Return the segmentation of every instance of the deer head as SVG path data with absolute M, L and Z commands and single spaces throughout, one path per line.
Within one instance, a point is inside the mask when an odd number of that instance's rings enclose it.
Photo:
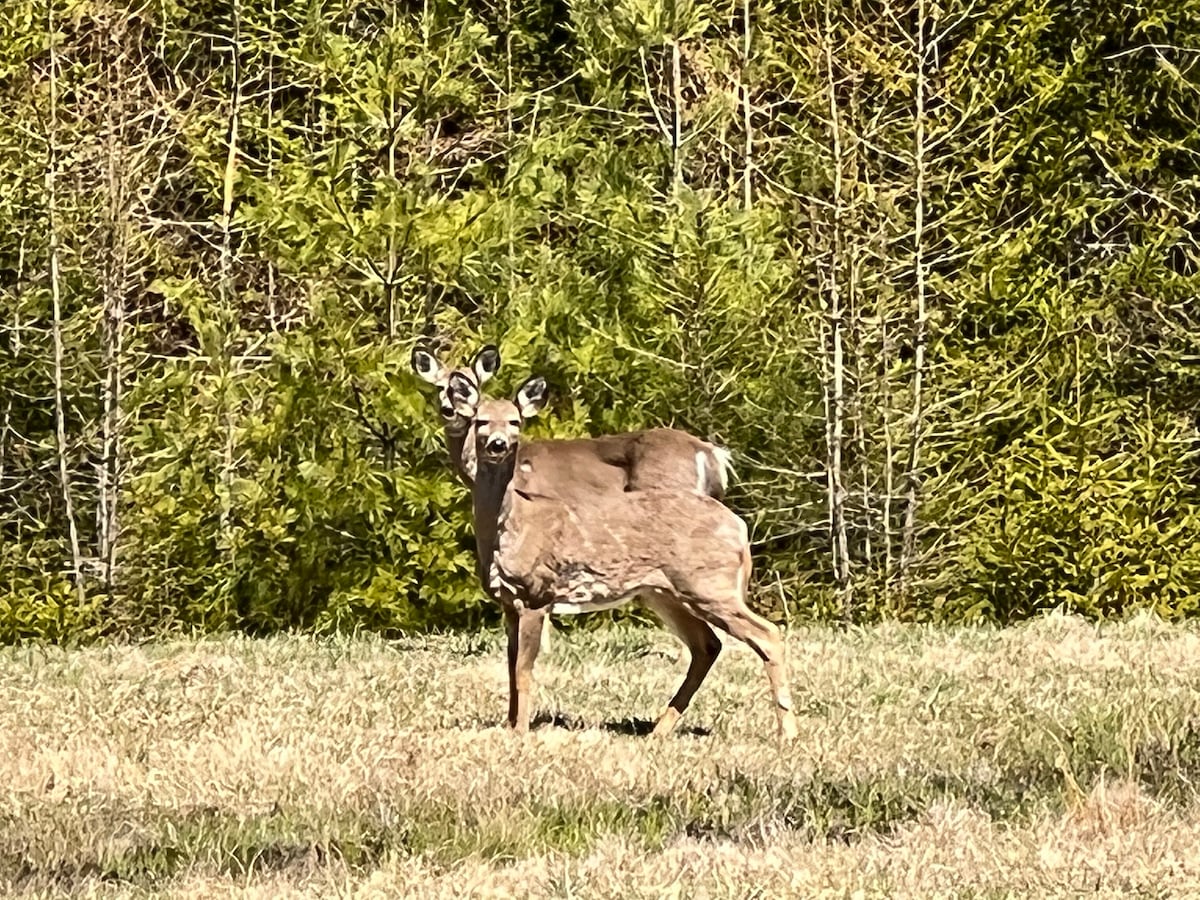
M 489 344 L 480 349 L 473 359 L 469 368 L 459 368 L 451 369 L 442 362 L 428 345 L 418 344 L 412 352 L 411 363 L 414 373 L 424 381 L 438 388 L 439 412 L 447 429 L 462 433 L 469 427 L 469 417 L 460 416 L 456 411 L 448 390 L 451 375 L 455 374 L 474 385 L 477 397 L 479 389 L 498 372 L 502 361 L 498 348 Z
M 540 413 L 548 400 L 548 385 L 542 376 L 532 376 L 523 383 L 512 400 L 484 398 L 470 377 L 461 372 L 453 372 L 448 376 L 445 394 L 456 417 L 467 421 L 474 430 L 475 452 L 479 464 L 496 466 L 512 458 L 518 446 L 522 423 Z
M 428 346 L 420 344 L 412 351 L 411 363 L 414 373 L 424 381 L 438 388 L 437 399 L 452 465 L 459 478 L 469 487 L 475 476 L 474 442 L 469 432 L 473 415 L 459 415 L 449 392 L 449 385 L 452 375 L 473 386 L 476 398 L 482 386 L 495 375 L 501 364 L 500 353 L 494 345 L 485 345 L 475 356 L 469 368 L 449 369 Z

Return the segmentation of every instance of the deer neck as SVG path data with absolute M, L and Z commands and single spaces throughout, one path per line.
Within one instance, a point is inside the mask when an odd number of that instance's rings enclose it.
M 497 546 L 505 512 L 504 507 L 508 489 L 513 477 L 516 455 L 515 451 L 499 462 L 489 462 L 479 458 L 472 487 L 473 510 L 480 578 L 485 587 L 489 587 L 491 565 Z
M 475 428 L 471 426 L 463 430 L 444 428 L 444 434 L 445 442 L 453 470 L 459 479 L 469 488 L 473 487 L 477 468 L 475 446 Z

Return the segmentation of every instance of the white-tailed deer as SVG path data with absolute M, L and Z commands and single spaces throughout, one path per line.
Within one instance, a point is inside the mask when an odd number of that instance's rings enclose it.
M 648 488 L 700 491 L 720 501 L 723 497 L 730 468 L 730 452 L 677 429 L 657 428 L 591 438 L 525 441 L 518 483 L 522 490 L 556 498 L 568 504 L 587 504 L 596 493 L 620 493 Z M 448 368 L 429 347 L 418 344 L 410 357 L 414 373 L 435 387 L 448 454 L 457 477 L 470 488 L 476 474 L 476 452 L 472 415 L 457 412 L 448 388 L 452 375 L 472 385 L 480 397 L 483 385 L 498 372 L 502 359 L 495 345 L 486 345 L 476 354 L 469 367 Z M 548 646 L 551 628 L 548 616 L 543 623 L 543 645 Z M 584 611 L 560 605 L 559 611 L 567 614 Z
M 524 489 L 572 502 L 599 492 L 624 492 L 650 488 L 698 491 L 719 500 L 723 498 L 730 467 L 730 452 L 676 428 L 656 428 L 591 438 L 542 440 L 525 443 L 523 456 L 528 468 L 522 475 Z M 497 348 L 489 344 L 479 351 L 469 368 L 449 369 L 430 349 L 419 345 L 412 353 L 412 368 L 417 375 L 438 388 L 439 410 L 443 420 L 447 447 L 456 474 L 469 487 L 474 478 L 475 448 L 470 433 L 472 418 L 458 414 L 447 389 L 452 374 L 472 384 L 477 391 L 499 370 L 501 359 Z
M 782 736 L 792 738 L 798 730 L 791 702 L 784 643 L 777 627 L 750 610 L 745 601 L 752 566 L 746 524 L 721 503 L 694 490 L 601 491 L 567 501 L 520 484 L 528 449 L 519 439 L 522 423 L 545 405 L 546 383 L 538 376 L 525 381 L 513 401 L 482 398 L 472 378 L 452 372 L 447 390 L 457 414 L 472 419 L 477 469 L 472 491 L 480 576 L 488 593 L 502 604 L 506 624 L 510 689 L 508 724 L 520 731 L 527 730 L 532 710 L 533 672 L 545 616 L 554 610 L 576 612 L 612 608 L 639 596 L 683 641 L 691 653 L 686 677 L 653 729 L 659 735 L 671 732 L 715 661 L 722 645 L 711 627 L 715 626 L 748 644 L 764 662 Z

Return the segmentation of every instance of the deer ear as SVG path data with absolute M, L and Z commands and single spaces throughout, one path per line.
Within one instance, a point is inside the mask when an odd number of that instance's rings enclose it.
M 518 389 L 515 399 L 516 404 L 522 417 L 527 419 L 537 415 L 546 405 L 549 393 L 548 386 L 544 378 L 540 376 L 532 376 Z
M 450 374 L 446 390 L 447 395 L 454 410 L 458 415 L 468 418 L 474 417 L 480 398 L 479 392 L 472 380 L 458 370 Z
M 476 355 L 472 363 L 472 367 L 480 387 L 497 373 L 501 365 L 501 358 L 498 348 L 490 344 L 483 347 Z
M 414 373 L 428 383 L 437 384 L 445 374 L 445 367 L 427 347 L 417 345 L 412 352 L 411 363 Z

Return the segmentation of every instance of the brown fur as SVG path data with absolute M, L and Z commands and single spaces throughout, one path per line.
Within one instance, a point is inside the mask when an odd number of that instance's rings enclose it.
M 514 483 L 507 493 L 492 571 L 505 582 L 516 587 L 533 607 L 559 602 L 577 602 L 588 593 L 604 604 L 655 591 L 671 592 L 686 605 L 735 592 L 746 549 L 746 528 L 737 516 L 712 498 L 689 492 L 656 490 L 598 496 L 588 508 L 577 512 L 557 498 L 527 494 Z
M 747 529 L 741 520 L 718 501 L 690 490 L 611 491 L 571 493 L 578 483 L 556 496 L 530 491 L 540 473 L 519 445 L 520 421 L 541 407 L 529 402 L 522 387 L 517 403 L 484 399 L 475 410 L 474 423 L 478 472 L 472 489 L 480 576 L 489 592 L 503 605 L 509 644 L 510 724 L 519 731 L 527 729 L 532 710 L 533 672 L 545 616 L 557 606 L 575 607 L 575 611 L 613 606 L 639 595 L 689 647 L 691 658 L 685 679 L 656 725 L 657 735 L 671 732 L 718 655 L 720 644 L 712 629 L 714 625 L 748 644 L 764 662 L 776 707 L 781 735 L 794 737 L 797 727 L 791 704 L 783 642 L 776 626 L 753 613 L 746 604 L 750 559 Z
M 592 491 L 634 491 L 652 488 L 700 491 L 720 501 L 724 497 L 723 451 L 708 442 L 678 429 L 662 427 L 591 438 L 555 439 L 523 443 L 522 454 L 531 470 L 518 476 L 530 491 L 569 500 Z M 420 378 L 435 386 L 444 425 L 446 444 L 453 470 L 469 488 L 475 477 L 476 466 L 474 436 L 470 418 L 454 412 L 448 388 L 451 375 L 459 375 L 479 390 L 495 370 L 479 366 L 479 355 L 470 367 L 449 368 L 425 346 L 414 350 L 413 369 Z M 705 461 L 704 484 L 697 486 L 696 453 L 702 453 Z M 494 361 L 498 369 L 500 360 L 497 352 Z
M 712 444 L 674 428 L 655 428 L 646 430 L 591 438 L 548 440 L 522 443 L 516 478 L 517 484 L 527 492 L 569 500 L 586 491 L 620 492 L 653 489 L 697 491 L 696 454 L 704 454 L 707 477 L 702 491 L 717 500 L 723 499 L 724 489 L 720 479 L 720 464 Z M 528 470 L 521 466 L 521 461 L 528 465 Z

